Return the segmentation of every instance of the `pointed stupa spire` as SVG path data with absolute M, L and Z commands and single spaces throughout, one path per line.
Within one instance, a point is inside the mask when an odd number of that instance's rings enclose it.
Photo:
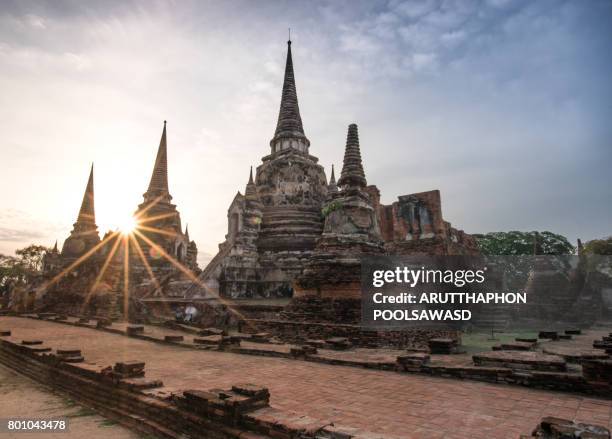
M 189 242 L 190 241 L 188 227 L 188 223 L 186 223 L 185 233 L 184 234 L 186 238 L 186 240 Z
M 358 128 L 356 124 L 350 124 L 348 130 L 343 166 L 340 179 L 338 181 L 338 186 L 352 186 L 365 187 L 367 184 L 362 164 L 358 133 Z
M 99 242 L 99 237 L 95 223 L 94 194 L 94 184 L 93 163 L 92 163 L 87 184 L 78 216 L 69 237 L 64 242 L 62 249 L 62 255 L 68 257 L 74 257 L 79 256 Z
M 172 198 L 169 193 L 168 180 L 167 151 L 166 126 L 166 121 L 164 121 L 164 125 L 158 149 L 154 167 L 148 189 L 144 196 L 147 198 L 155 198 L 161 196 L 166 196 L 169 200 Z
M 94 173 L 93 175 L 94 168 L 92 163 L 88 180 L 84 195 L 82 201 L 77 220 L 77 223 L 91 223 L 95 224 L 94 192 Z
M 329 193 L 334 193 L 338 191 L 338 188 L 336 182 L 334 165 L 332 164 L 331 176 L 330 177 L 329 183 L 327 187 Z
M 273 153 L 282 149 L 292 148 L 307 151 L 310 144 L 304 133 L 298 102 L 292 58 L 291 46 L 292 41 L 287 41 L 288 46 L 283 87 L 282 92 L 279 114 L 275 134 L 270 143 Z
M 245 191 L 245 196 L 252 196 L 257 194 L 256 187 L 254 183 L 253 176 L 253 169 L 251 165 L 249 178 Z
M 57 238 L 54 245 L 53 249 L 52 247 L 52 251 L 53 253 L 57 253 L 59 252 L 58 247 L 58 243 Z

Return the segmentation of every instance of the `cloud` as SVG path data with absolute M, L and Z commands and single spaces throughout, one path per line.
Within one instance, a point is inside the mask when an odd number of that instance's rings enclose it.
M 413 19 L 421 17 L 433 11 L 437 8 L 438 1 L 434 0 L 411 0 L 409 1 L 399 2 L 391 8 L 398 13 L 406 17 Z
M 48 222 L 34 217 L 28 213 L 15 209 L 8 208 L 0 212 L 0 243 L 3 248 L 8 247 L 15 248 L 33 243 L 44 245 L 48 245 L 52 242 L 48 235 L 57 235 L 62 231 L 62 227 L 53 221 Z
M 0 241 L 11 242 L 22 242 L 39 239 L 44 237 L 44 235 L 38 231 L 34 230 L 22 229 L 17 229 L 4 227 L 0 227 Z
M 417 71 L 420 71 L 426 69 L 432 68 L 435 66 L 437 57 L 435 53 L 414 53 L 412 56 L 412 68 Z
M 68 63 L 72 65 L 77 71 L 81 71 L 86 70 L 92 68 L 92 61 L 85 56 L 73 53 L 66 53 L 62 56 L 64 56 Z
M 3 131 L 0 205 L 21 212 L 11 219 L 4 210 L 0 215 L 0 240 L 15 246 L 33 238 L 47 244 L 67 236 L 82 195 L 83 168 L 96 161 L 96 193 L 100 230 L 111 228 L 114 211 L 132 212 L 146 189 L 162 120 L 169 119 L 170 190 L 204 259 L 213 255 L 226 232 L 227 208 L 237 190 L 244 190 L 249 168 L 267 154 L 276 123 L 285 57 L 286 22 L 292 27 L 294 65 L 302 117 L 313 155 L 329 170 L 329 163 L 341 164 L 347 123 L 359 123 L 367 180 L 379 186 L 384 202 L 393 201 L 397 195 L 437 188 L 442 190 L 445 218 L 472 233 L 541 224 L 571 236 L 593 237 L 609 233 L 611 177 L 605 165 L 612 162 L 610 115 L 612 85 L 609 80 L 610 60 L 600 55 L 609 50 L 612 7 L 609 2 L 523 1 L 415 1 L 257 2 L 112 2 L 8 2 L 0 13 L 0 115 Z
M 30 26 L 34 28 L 43 30 L 47 28 L 45 20 L 43 18 L 33 14 L 27 14 L 24 18 L 25 22 Z

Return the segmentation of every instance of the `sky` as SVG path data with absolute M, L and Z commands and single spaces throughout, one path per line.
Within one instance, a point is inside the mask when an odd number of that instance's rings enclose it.
M 517 230 L 549 230 L 582 241 L 612 235 L 612 1 L 515 0 L 335 1 L 18 1 L 0 0 L 0 253 L 8 254 L 30 243 L 61 246 L 76 219 L 91 163 L 95 164 L 96 216 L 101 233 L 118 227 L 135 211 L 148 185 L 163 124 L 167 119 L 170 193 L 198 246 L 202 265 L 212 257 L 227 231 L 227 210 L 237 190 L 243 192 L 251 165 L 257 166 L 268 152 L 278 115 L 289 26 L 301 116 L 312 152 L 329 173 L 332 162 L 340 170 L 348 124 L 358 123 L 366 178 L 380 188 L 382 203 L 391 203 L 400 195 L 435 189 L 441 190 L 443 217 L 468 233 Z

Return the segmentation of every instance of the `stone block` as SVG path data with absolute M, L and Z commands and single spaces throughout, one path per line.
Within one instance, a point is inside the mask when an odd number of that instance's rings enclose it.
M 347 350 L 351 348 L 352 347 L 352 343 L 345 337 L 332 337 L 325 340 L 327 347 L 332 349 L 335 350 Z
M 29 352 L 33 352 L 40 353 L 49 352 L 53 349 L 50 347 L 39 345 L 28 345 L 30 346 L 25 346 Z
M 140 377 L 138 378 L 126 378 L 119 381 L 119 386 L 132 390 L 145 390 L 163 387 L 163 382 L 160 380 L 150 380 Z
M 540 339 L 544 339 L 557 340 L 558 338 L 558 333 L 555 331 L 550 331 L 546 330 L 544 331 L 540 331 L 538 335 L 539 340 Z
M 448 338 L 431 338 L 428 342 L 429 349 L 431 354 L 454 354 L 459 353 L 458 346 L 458 341 L 454 339 Z
M 293 347 L 291 348 L 290 349 L 290 355 L 293 357 L 299 358 L 300 357 L 305 357 L 306 355 L 302 347 Z
M 183 396 L 188 403 L 193 406 L 204 409 L 208 408 L 209 402 L 215 401 L 219 402 L 220 400 L 219 396 L 215 393 L 206 391 L 198 390 L 186 390 L 183 392 Z
M 134 335 L 143 334 L 144 332 L 144 326 L 140 325 L 128 325 L 126 329 L 126 333 L 129 335 Z
M 206 337 L 207 336 L 211 336 L 215 335 L 220 336 L 225 336 L 228 334 L 225 330 L 217 328 L 211 328 L 206 328 L 198 331 L 198 335 Z
M 500 367 L 523 370 L 552 371 L 561 372 L 566 370 L 566 363 L 562 357 L 555 355 L 550 355 L 532 351 L 498 351 L 494 352 L 484 352 L 473 355 L 473 361 L 477 366 L 490 367 Z
M 592 424 L 580 423 L 570 420 L 553 417 L 544 417 L 534 431 L 531 437 L 546 439 L 567 439 L 571 438 L 592 439 L 610 439 L 610 431 L 606 428 L 602 426 Z
M 176 343 L 185 341 L 184 340 L 184 337 L 181 335 L 167 335 L 163 337 L 166 342 L 172 342 Z
M 221 345 L 224 346 L 240 346 L 241 342 L 241 340 L 239 336 L 221 336 Z
M 534 347 L 535 343 L 525 342 L 515 341 L 517 342 L 507 343 L 502 343 L 501 346 L 502 350 L 509 350 L 528 351 L 532 349 Z
M 428 363 L 430 360 L 430 355 L 426 353 L 420 352 L 411 352 L 397 357 L 397 361 L 401 363 L 411 362 Z
M 584 351 L 580 353 L 579 363 L 590 360 L 609 360 L 610 354 L 609 352 L 605 354 L 603 353 L 598 353 L 598 351 Z
M 420 371 L 422 366 L 430 362 L 430 355 L 424 353 L 416 352 L 398 356 L 396 360 L 399 365 L 401 370 L 411 372 L 416 372 Z
M 96 321 L 96 326 L 97 328 L 101 328 L 108 327 L 112 325 L 112 321 L 109 319 L 105 318 L 101 318 Z
M 54 317 L 58 314 L 50 312 L 49 312 L 45 312 L 41 313 L 38 313 L 37 316 L 41 319 L 47 319 L 53 317 Z
M 220 345 L 222 341 L 223 336 L 219 335 L 211 335 L 207 336 L 198 338 L 196 336 L 193 340 L 194 344 L 207 345 Z
M 80 355 L 68 355 L 64 356 L 58 356 L 59 361 L 67 363 L 80 363 L 84 361 L 84 357 Z
M 251 341 L 253 342 L 264 343 L 269 341 L 271 337 L 271 334 L 266 332 L 262 332 L 260 333 L 256 333 L 251 335 L 250 340 Z
M 603 341 L 604 340 L 595 340 L 593 343 L 593 348 L 596 349 L 608 349 L 612 348 L 612 343 Z
M 587 360 L 583 361 L 582 366 L 583 375 L 586 381 L 591 382 L 604 382 L 612 384 L 612 359 L 601 359 L 597 360 Z
M 581 331 L 580 329 L 576 329 L 572 328 L 574 329 L 567 329 L 565 330 L 565 334 L 570 335 L 581 335 Z
M 538 339 L 536 338 L 524 338 L 518 337 L 514 340 L 518 342 L 533 343 L 537 343 L 538 341 Z
M 71 348 L 69 349 L 57 349 L 56 352 L 58 356 L 77 356 L 81 355 L 81 349 Z
M 270 395 L 268 388 L 248 383 L 239 383 L 239 384 L 232 385 L 231 391 L 247 396 L 264 398 L 268 398 Z
M 133 378 L 140 377 L 144 376 L 145 372 L 145 363 L 140 361 L 132 360 L 133 361 L 117 362 L 113 368 L 113 374 L 121 378 Z
M 306 345 L 300 346 L 307 355 L 316 355 L 318 352 L 317 348 L 314 346 Z
M 326 348 L 328 347 L 325 341 L 326 340 L 319 340 L 311 339 L 307 339 L 304 343 L 305 343 L 305 345 L 314 347 L 315 348 Z
M 317 348 L 316 348 L 312 346 L 305 345 L 305 346 L 294 347 L 290 348 L 290 352 L 291 356 L 296 357 L 305 357 L 308 355 L 312 355 L 317 354 Z

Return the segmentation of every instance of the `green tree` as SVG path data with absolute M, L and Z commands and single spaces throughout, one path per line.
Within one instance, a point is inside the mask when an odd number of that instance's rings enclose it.
M 50 250 L 46 247 L 33 244 L 24 248 L 16 250 L 16 256 L 9 256 L 0 254 L 0 286 L 7 286 L 8 284 L 17 285 L 26 283 L 41 272 L 44 254 Z
M 509 232 L 493 232 L 485 234 L 479 234 L 473 235 L 475 238 L 482 253 L 486 255 L 532 255 L 534 252 L 534 241 L 537 233 L 539 246 L 542 254 L 551 255 L 563 255 L 574 254 L 575 250 L 574 246 L 564 236 L 547 231 L 541 232 L 531 232 L 511 231 Z
M 0 254 L 0 286 L 5 286 L 9 284 L 9 283 L 22 282 L 25 280 L 25 273 L 22 267 L 18 258 L 11 256 L 4 255 Z
M 612 255 L 612 236 L 606 238 L 600 239 L 591 240 L 584 244 L 583 250 L 585 254 L 604 255 Z
M 33 273 L 40 272 L 42 268 L 43 257 L 50 249 L 44 246 L 32 244 L 24 248 L 16 250 L 16 254 L 19 258 L 21 263 L 25 269 Z

